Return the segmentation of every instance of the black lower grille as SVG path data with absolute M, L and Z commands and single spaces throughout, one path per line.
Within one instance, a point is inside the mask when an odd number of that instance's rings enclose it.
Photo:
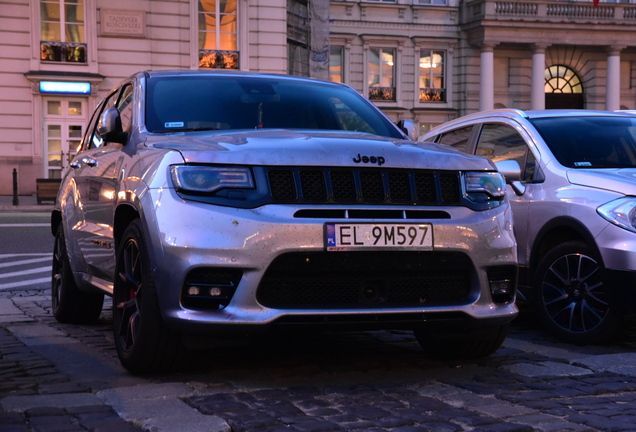
M 317 252 L 313 253 L 293 253 L 282 255 L 275 260 L 267 271 L 258 289 L 257 300 L 266 307 L 286 309 L 293 308 L 315 309 L 328 308 L 383 308 L 465 304 L 471 300 L 471 274 L 473 267 L 469 258 L 462 253 L 436 252 Z

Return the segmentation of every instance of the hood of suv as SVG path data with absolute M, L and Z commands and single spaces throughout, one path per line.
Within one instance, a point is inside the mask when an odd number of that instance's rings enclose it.
M 213 163 L 248 165 L 305 166 L 358 166 L 392 168 L 412 168 L 433 169 L 442 166 L 446 169 L 479 170 L 495 169 L 488 160 L 463 153 L 446 146 L 427 143 L 416 143 L 406 140 L 398 140 L 364 133 L 348 132 L 277 130 L 261 130 L 219 134 L 207 132 L 193 132 L 165 135 L 149 135 L 146 144 L 150 146 L 179 151 L 187 162 L 196 163 Z
M 636 195 L 636 169 L 627 168 L 629 169 L 621 168 L 623 169 L 572 169 L 567 172 L 567 178 L 570 183 L 597 189 L 609 190 L 626 195 Z

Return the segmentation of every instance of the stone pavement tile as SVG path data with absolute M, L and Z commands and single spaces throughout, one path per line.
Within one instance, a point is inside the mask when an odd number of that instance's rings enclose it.
M 498 423 L 494 424 L 483 426 L 479 428 L 479 432 L 534 432 L 534 428 L 530 426 L 511 423 Z
M 549 377 L 560 376 L 568 376 L 587 375 L 595 373 L 592 370 L 585 368 L 573 366 L 567 363 L 551 362 L 541 362 L 539 363 L 517 363 L 513 365 L 504 366 L 503 369 L 513 373 L 529 377 L 540 377 L 545 376 Z
M 75 412 L 74 417 L 81 426 L 88 430 L 94 431 L 98 429 L 121 432 L 128 431 L 138 431 L 139 429 L 128 423 L 119 417 L 110 407 L 104 406 L 93 406 L 89 407 L 81 407 L 83 408 L 82 412 Z M 68 413 L 73 413 L 70 409 Z
M 27 419 L 29 423 L 29 427 L 36 432 L 69 432 L 82 431 L 86 430 L 76 424 L 71 416 L 66 413 L 63 409 L 46 412 L 40 412 L 36 410 L 30 410 L 25 413 Z
M 140 429 L 120 418 L 110 406 L 105 405 L 92 393 L 90 388 L 82 384 L 70 381 L 69 377 L 59 372 L 50 361 L 33 351 L 33 347 L 27 346 L 5 327 L 0 324 L 0 402 L 0 432 L 73 432 L 77 431 L 108 432 L 132 432 Z M 18 333 L 22 332 L 28 337 L 35 338 L 52 334 L 50 330 L 41 327 L 27 332 L 25 328 L 18 328 Z
M 0 423 L 0 432 L 30 432 L 28 426 L 25 424 L 20 425 L 18 424 L 9 424 L 5 425 Z

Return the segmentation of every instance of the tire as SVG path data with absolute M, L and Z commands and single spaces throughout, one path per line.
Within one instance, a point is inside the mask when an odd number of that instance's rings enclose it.
M 501 345 L 507 336 L 509 325 L 502 325 L 500 326 L 488 327 L 455 332 L 440 331 L 429 329 L 415 329 L 414 334 L 418 342 L 428 356 L 433 358 L 445 360 L 474 360 L 486 357 L 495 352 Z
M 104 294 L 100 292 L 86 292 L 79 289 L 73 277 L 67 252 L 63 227 L 59 224 L 56 231 L 52 267 L 52 282 L 51 287 L 52 313 L 56 320 L 61 323 L 84 324 L 93 324 L 99 319 L 103 306 Z
M 114 284 L 113 305 L 114 339 L 119 358 L 123 366 L 133 374 L 144 374 L 168 372 L 177 368 L 182 354 L 182 347 L 180 335 L 167 327 L 162 317 L 151 268 L 147 247 L 140 220 L 135 218 L 127 227 L 119 244 L 116 256 L 116 275 Z
M 539 320 L 548 331 L 563 341 L 578 344 L 587 344 L 599 341 L 613 334 L 621 316 L 619 301 L 604 279 L 604 268 L 598 255 L 592 248 L 581 242 L 566 242 L 551 249 L 539 262 L 533 281 L 533 298 Z

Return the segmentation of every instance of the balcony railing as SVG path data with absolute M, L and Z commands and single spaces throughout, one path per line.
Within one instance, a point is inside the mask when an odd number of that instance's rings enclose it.
M 419 98 L 420 102 L 442 102 L 446 100 L 445 89 L 433 88 L 420 88 L 419 93 Z
M 595 20 L 609 23 L 613 20 L 631 20 L 636 25 L 636 4 L 614 3 L 601 3 L 594 7 L 593 2 L 553 0 L 522 1 L 508 0 L 473 0 L 465 3 L 466 11 L 465 17 L 466 21 L 489 19 L 533 18 L 532 20 L 561 22 L 569 20 L 573 22 Z
M 86 55 L 87 45 L 84 43 L 60 42 L 56 41 L 40 41 L 40 60 L 44 62 L 57 62 L 80 63 L 86 63 L 87 59 Z
M 199 68 L 226 69 L 239 69 L 239 53 L 236 51 L 208 50 L 199 50 Z
M 369 100 L 386 101 L 396 101 L 396 91 L 395 87 L 369 87 Z

